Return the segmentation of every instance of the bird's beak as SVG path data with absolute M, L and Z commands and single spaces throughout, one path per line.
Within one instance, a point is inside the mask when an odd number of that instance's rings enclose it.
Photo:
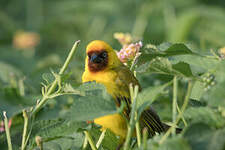
M 93 53 L 91 56 L 90 61 L 94 63 L 101 63 L 102 62 L 102 58 L 97 55 L 98 54 Z

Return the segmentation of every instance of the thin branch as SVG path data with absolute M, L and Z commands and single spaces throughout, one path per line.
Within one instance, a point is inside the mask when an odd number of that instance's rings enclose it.
M 88 141 L 90 145 L 92 150 L 97 150 L 97 149 L 92 138 L 88 132 L 89 131 L 84 131 L 85 135 L 86 136 Z
M 178 86 L 177 84 L 178 80 L 177 82 L 177 76 L 174 76 L 173 83 L 173 96 L 172 111 L 172 120 L 174 124 L 176 121 L 177 111 L 176 107 L 177 105 L 177 92 L 178 88 L 177 90 Z M 176 133 L 176 129 L 173 129 L 172 134 L 175 135 Z
M 132 136 L 134 127 L 135 125 L 135 117 L 136 107 L 137 103 L 136 102 L 138 91 L 138 87 L 139 86 L 135 85 L 134 91 L 132 85 L 130 85 L 130 91 L 132 106 L 130 121 L 128 125 L 127 135 L 126 138 L 124 146 L 124 150 L 128 150 L 129 148 L 130 140 Z
M 188 104 L 191 93 L 193 86 L 192 81 L 189 81 L 188 86 L 187 93 L 185 97 L 185 99 L 180 112 L 178 116 L 177 117 L 175 124 L 174 122 L 173 124 L 164 135 L 161 139 L 160 138 L 159 144 L 162 144 L 167 138 L 171 133 L 172 131 L 176 126 L 179 121 L 182 117 L 185 110 Z
M 12 150 L 12 145 L 11 141 L 10 132 L 8 124 L 8 117 L 7 119 L 6 113 L 7 112 L 3 111 L 4 120 L 4 124 L 6 133 L 8 146 L 8 150 Z
M 22 139 L 21 150 L 25 150 L 26 140 L 28 125 L 28 118 L 26 110 L 23 110 L 24 124 L 23 134 Z
M 104 138 L 105 136 L 106 130 L 105 128 L 102 132 L 96 145 L 97 149 L 98 149 Z

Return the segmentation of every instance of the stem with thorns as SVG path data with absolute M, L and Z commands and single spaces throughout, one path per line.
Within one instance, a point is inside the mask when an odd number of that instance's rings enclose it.
M 42 107 L 47 101 L 48 100 L 48 96 L 53 93 L 55 89 L 57 86 L 57 80 L 54 80 L 54 81 L 51 86 L 48 90 L 46 94 L 37 105 L 32 112 L 32 115 L 35 115 Z M 77 47 L 80 41 L 81 40 L 79 40 L 75 42 L 65 62 L 63 66 L 60 70 L 59 75 L 62 75 L 64 73 L 68 66 L 70 62 L 71 61 Z
M 50 99 L 51 95 L 54 91 L 56 88 L 58 84 L 58 80 L 56 78 L 52 84 L 51 84 L 50 88 L 48 88 L 45 95 L 43 95 L 43 96 L 39 103 L 37 103 L 37 104 L 29 116 L 29 120 L 25 117 L 24 118 L 25 124 L 24 122 L 24 127 L 22 143 L 22 150 L 26 149 L 27 141 L 28 143 L 29 136 L 31 132 L 31 129 L 30 132 L 27 137 L 28 120 L 29 121 L 30 119 L 32 123 L 34 120 L 36 113 L 40 111 L 40 110 L 44 105 Z M 71 61 L 77 47 L 80 41 L 81 40 L 79 40 L 75 42 L 66 60 L 64 64 L 60 70 L 59 75 L 62 75 L 64 73 L 68 66 Z M 32 124 L 31 127 L 32 129 Z

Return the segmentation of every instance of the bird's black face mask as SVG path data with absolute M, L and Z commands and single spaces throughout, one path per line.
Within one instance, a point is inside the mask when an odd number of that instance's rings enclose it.
M 102 70 L 107 66 L 108 62 L 108 53 L 106 51 L 102 50 L 103 51 L 90 51 L 88 54 L 88 64 L 89 70 L 93 72 L 97 72 Z

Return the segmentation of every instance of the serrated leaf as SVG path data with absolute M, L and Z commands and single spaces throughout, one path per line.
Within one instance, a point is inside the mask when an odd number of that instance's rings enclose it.
M 199 72 L 205 71 L 211 69 L 215 69 L 216 67 L 219 63 L 219 61 L 214 59 L 211 59 L 206 57 L 194 55 L 183 55 L 179 56 L 173 56 L 172 59 L 175 63 L 176 62 L 182 61 L 187 63 L 196 68 L 195 69 L 195 70 L 199 70 Z
M 190 67 L 189 64 L 182 62 L 177 62 L 179 63 L 175 64 L 172 66 L 173 68 L 174 69 L 182 74 L 183 76 L 188 77 L 193 77 L 193 75 Z
M 188 64 L 184 62 L 179 62 L 175 64 L 172 64 L 168 59 L 160 57 L 156 58 L 151 61 L 144 64 L 143 64 L 136 69 L 137 72 L 144 72 L 157 73 L 162 74 L 173 75 L 181 77 L 188 77 L 186 78 L 194 77 L 194 75 L 193 75 L 190 67 L 189 64 Z
M 44 141 L 43 145 L 43 149 L 55 150 L 56 149 L 67 150 L 71 149 L 69 150 L 79 150 L 81 148 L 83 141 L 84 138 L 82 133 L 75 133 L 66 137 L 59 138 L 51 140 L 46 142 Z
M 33 137 L 37 136 L 37 135 L 42 137 L 43 138 L 47 139 L 50 138 L 64 136 L 69 135 L 75 132 L 80 128 L 83 128 L 88 125 L 84 122 L 68 121 L 60 119 L 56 120 L 41 120 L 36 122 L 33 127 L 32 136 Z
M 169 56 L 181 55 L 188 54 L 196 54 L 192 52 L 185 44 L 179 43 L 178 44 L 174 44 L 169 47 L 169 48 L 164 51 L 166 54 L 164 55 Z
M 68 115 L 69 118 L 73 120 L 82 121 L 92 120 L 95 118 L 106 115 L 116 113 L 117 111 L 116 106 L 113 99 L 112 98 L 107 92 L 104 86 L 100 84 L 94 83 L 86 83 L 79 88 L 81 91 L 85 93 L 85 96 L 83 96 L 77 99 L 73 105 L 71 106 L 70 111 Z
M 188 108 L 185 112 L 184 117 L 194 123 L 197 122 L 202 122 L 211 126 L 215 127 L 220 128 L 225 126 L 225 118 L 218 112 L 217 112 L 214 110 L 208 107 L 192 107 Z
M 168 57 L 180 55 L 197 55 L 197 54 L 191 51 L 185 44 L 179 43 L 175 44 L 167 43 L 163 43 L 158 46 L 151 46 L 149 48 L 148 44 L 145 49 L 142 50 L 142 54 L 138 59 L 138 64 L 143 64 L 157 57 Z

